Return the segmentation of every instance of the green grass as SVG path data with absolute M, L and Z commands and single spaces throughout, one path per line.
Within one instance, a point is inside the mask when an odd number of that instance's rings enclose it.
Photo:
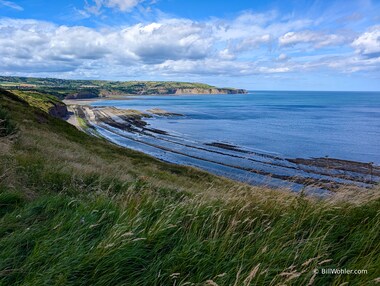
M 88 125 L 87 125 L 85 120 L 83 118 L 77 117 L 77 120 L 80 127 L 81 128 L 84 130 L 86 130 L 88 127 Z
M 294 285 L 306 285 L 315 278 L 315 285 L 339 285 L 347 280 L 352 285 L 363 285 L 375 279 L 379 264 L 379 201 L 362 206 L 342 205 L 338 208 L 322 202 L 316 203 L 301 199 L 295 199 L 276 209 L 276 200 L 262 201 L 248 201 L 241 199 L 206 201 L 186 195 L 171 194 L 165 190 L 145 190 L 134 183 L 117 195 L 108 195 L 106 189 L 99 188 L 98 193 L 76 194 L 62 193 L 46 194 L 30 202 L 26 202 L 18 197 L 5 199 L 11 207 L 1 220 L 0 235 L 0 280 L 6 285 L 175 285 L 204 285 L 209 279 L 220 285 L 277 285 L 283 283 Z M 367 269 L 370 274 L 362 276 L 334 276 L 324 275 L 313 277 L 313 269 L 330 268 Z
M 49 94 L 39 92 L 29 91 L 19 91 L 17 90 L 12 92 L 23 100 L 27 102 L 30 106 L 35 107 L 48 113 L 50 109 L 60 102 L 57 97 L 54 96 Z
M 356 190 L 348 195 L 343 190 L 331 199 L 320 200 L 262 187 L 252 187 L 208 174 L 195 169 L 166 164 L 143 154 L 115 146 L 101 139 L 88 136 L 62 121 L 51 117 L 40 110 L 15 101 L 2 92 L 0 103 L 19 127 L 16 136 L 0 138 L 0 285 L 303 285 L 368 285 L 375 285 L 375 279 L 380 276 L 380 209 L 379 190 Z M 315 275 L 313 271 L 322 268 L 367 269 L 368 275 Z

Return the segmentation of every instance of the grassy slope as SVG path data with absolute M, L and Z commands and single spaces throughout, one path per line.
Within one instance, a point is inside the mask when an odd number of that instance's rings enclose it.
M 0 91 L 0 107 L 18 126 L 18 134 L 0 138 L 0 285 L 279 285 L 338 285 L 347 281 L 352 285 L 372 285 L 380 273 L 380 240 L 379 199 L 364 200 L 355 204 L 336 200 L 318 201 L 277 191 L 249 187 L 193 169 L 165 164 L 143 154 L 115 146 L 77 131 L 74 127 L 22 102 L 16 102 Z M 313 269 L 330 268 L 367 269 L 368 275 L 313 275 Z
M 44 93 L 33 91 L 24 91 L 16 90 L 11 92 L 23 100 L 25 100 L 30 106 L 35 107 L 44 111 L 48 113 L 50 108 L 54 107 L 54 104 L 60 103 L 60 101 L 57 97 Z

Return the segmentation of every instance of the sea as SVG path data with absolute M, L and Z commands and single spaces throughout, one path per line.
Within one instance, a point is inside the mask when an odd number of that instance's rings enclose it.
M 120 136 L 120 131 L 115 132 L 99 129 L 100 134 L 117 144 L 144 152 L 168 162 L 193 166 L 221 175 L 249 182 L 263 183 L 264 178 L 250 178 L 253 176 L 235 167 L 243 166 L 245 170 L 252 168 L 266 169 L 271 166 L 257 166 L 274 158 L 332 158 L 380 164 L 380 92 L 276 91 L 251 91 L 247 94 L 212 95 L 148 96 L 135 96 L 128 100 L 102 100 L 92 103 L 93 106 L 111 106 L 123 109 L 133 109 L 143 111 L 158 108 L 173 113 L 181 114 L 183 116 L 155 116 L 145 119 L 149 127 L 166 132 L 152 137 L 139 134 Z M 154 148 L 159 145 L 164 148 Z

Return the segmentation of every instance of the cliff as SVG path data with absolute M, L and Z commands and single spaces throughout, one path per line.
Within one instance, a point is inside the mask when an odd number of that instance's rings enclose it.
M 95 90 L 90 90 L 92 91 L 80 91 L 74 92 L 70 94 L 65 97 L 67 99 L 86 99 L 95 98 L 99 97 L 99 91 Z
M 68 117 L 69 114 L 67 108 L 65 104 L 61 103 L 54 103 L 52 107 L 49 108 L 48 113 L 54 117 L 59 118 L 64 118 Z
M 68 115 L 68 111 L 66 105 L 55 97 L 49 94 L 44 93 L 40 92 L 28 91 L 21 91 L 13 91 L 13 93 L 8 92 L 3 90 L 3 93 L 10 94 L 14 98 L 19 101 L 21 101 L 26 104 L 30 106 L 35 107 L 57 118 L 66 118 Z
M 246 94 L 247 92 L 246 90 L 242 89 L 219 88 L 207 88 L 209 89 L 203 88 L 177 88 L 173 94 L 179 95 L 184 94 Z

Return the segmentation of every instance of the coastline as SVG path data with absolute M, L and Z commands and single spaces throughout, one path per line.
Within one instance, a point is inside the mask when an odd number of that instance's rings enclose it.
M 93 98 L 77 99 L 65 99 L 61 101 L 68 106 L 73 105 L 88 105 L 94 102 L 95 102 L 103 100 L 132 100 L 134 99 L 128 96 L 110 96 L 108 97 L 97 97 Z
M 194 166 L 209 172 L 253 185 L 268 184 L 272 187 L 287 187 L 294 191 L 303 191 L 320 194 L 325 194 L 336 191 L 342 186 L 370 188 L 380 180 L 380 167 L 358 162 L 331 158 L 327 160 L 323 158 L 282 158 L 262 153 L 253 153 L 236 146 L 220 142 L 215 142 L 191 144 L 182 141 L 166 131 L 153 128 L 145 121 L 157 116 L 182 116 L 181 114 L 177 114 L 158 109 L 140 111 L 129 109 L 118 109 L 114 107 L 95 107 L 88 105 L 100 100 L 92 99 L 90 100 L 75 100 L 65 101 L 72 113 L 68 121 L 79 129 L 93 135 L 103 137 L 112 142 L 127 148 L 131 148 L 146 153 L 164 161 L 177 164 Z M 250 162 L 252 166 L 248 167 L 237 164 L 238 160 Z M 224 157 L 225 161 L 215 160 L 213 156 Z M 177 157 L 179 157 L 190 164 L 178 162 Z

